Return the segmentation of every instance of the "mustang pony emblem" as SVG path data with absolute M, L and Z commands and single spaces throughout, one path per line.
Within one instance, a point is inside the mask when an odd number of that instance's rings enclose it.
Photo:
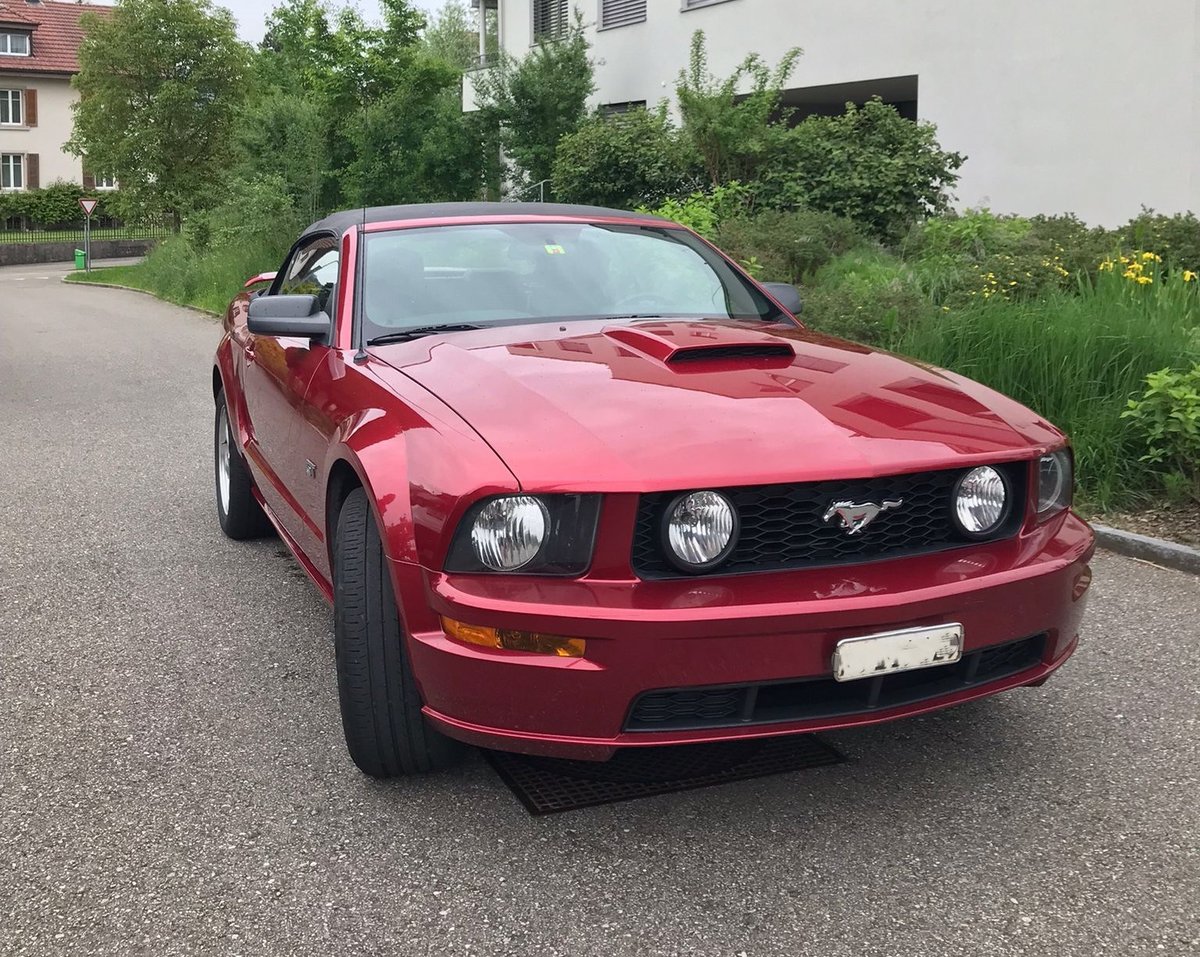
M 873 503 L 856 503 L 849 501 L 841 501 L 833 503 L 824 514 L 823 521 L 828 523 L 836 516 L 841 518 L 842 526 L 850 536 L 858 534 L 878 516 L 881 512 L 900 507 L 903 503 L 902 499 L 886 500 L 880 505 Z

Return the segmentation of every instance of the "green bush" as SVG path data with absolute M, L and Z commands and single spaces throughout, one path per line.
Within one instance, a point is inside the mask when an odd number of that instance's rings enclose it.
M 921 290 L 911 267 L 886 252 L 862 248 L 838 257 L 817 271 L 810 284 L 803 290 L 805 323 L 818 330 L 847 339 L 872 344 L 884 344 L 897 338 L 909 324 L 927 321 L 935 308 Z
M 1200 271 L 1200 220 L 1192 212 L 1170 216 L 1160 215 L 1149 209 L 1143 209 L 1142 213 L 1118 231 L 1124 248 L 1152 251 L 1162 256 L 1170 269 Z
M 745 214 L 748 208 L 748 190 L 739 183 L 734 182 L 723 186 L 715 187 L 708 191 L 696 191 L 683 198 L 668 198 L 653 209 L 642 206 L 637 209 L 641 212 L 650 212 L 686 226 L 709 240 L 715 239 L 717 230 L 721 223 L 730 218 Z
M 111 215 L 121 218 L 119 213 L 121 198 L 119 191 L 99 193 L 85 191 L 81 185 L 59 181 L 45 188 L 18 192 L 0 193 L 0 222 L 9 221 L 20 224 L 21 228 L 42 229 L 80 225 L 85 217 L 79 205 L 79 199 L 89 196 L 101 200 L 96 215 L 100 216 Z
M 1071 273 L 1094 277 L 1099 263 L 1110 257 L 1120 248 L 1122 241 L 1118 233 L 1099 227 L 1089 227 L 1071 213 L 1053 216 L 1038 215 L 1029 219 L 1031 237 L 1054 246 L 1064 267 Z
M 876 97 L 861 107 L 848 103 L 845 114 L 831 117 L 811 116 L 790 131 L 777 158 L 764 169 L 753 190 L 759 207 L 776 208 L 804 207 L 831 212 L 855 220 L 876 237 L 890 242 L 899 240 L 918 219 L 949 209 L 949 193 L 958 180 L 957 171 L 966 159 L 960 154 L 943 150 L 937 140 L 936 128 L 932 124 L 910 122 Z
M 641 109 L 611 116 L 594 115 L 575 132 L 565 136 L 559 141 L 555 156 L 553 183 L 555 197 L 564 202 L 589 204 L 626 209 L 645 204 L 658 205 L 669 197 L 684 194 L 696 188 L 702 180 L 698 158 L 671 123 L 664 108 L 651 112 Z
M 1200 362 L 1185 371 L 1164 369 L 1149 374 L 1145 381 L 1146 387 L 1140 398 L 1130 400 L 1122 417 L 1132 420 L 1135 430 L 1145 442 L 1146 452 L 1140 460 L 1166 471 L 1165 479 L 1168 487 L 1185 491 L 1193 498 L 1200 501 Z
M 861 230 L 851 221 L 833 214 L 808 210 L 782 211 L 769 210 L 756 216 L 741 215 L 724 220 L 715 229 L 715 243 L 734 259 L 744 262 L 757 261 L 762 277 L 770 281 L 801 283 L 813 272 L 836 257 L 863 244 L 865 240 Z

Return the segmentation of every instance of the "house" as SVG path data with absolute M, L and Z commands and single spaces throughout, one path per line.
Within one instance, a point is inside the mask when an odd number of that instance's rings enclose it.
M 501 49 L 520 58 L 534 43 L 552 40 L 567 30 L 576 10 L 583 15 L 596 64 L 594 105 L 615 111 L 672 98 L 676 79 L 688 60 L 692 33 L 704 30 L 712 73 L 728 77 L 747 53 L 757 53 L 773 66 L 791 46 L 805 49 L 784 100 L 802 116 L 840 111 L 845 103 L 880 96 L 906 116 L 937 123 L 941 145 L 968 155 L 956 193 L 959 207 L 987 206 L 998 212 L 1029 214 L 1071 211 L 1094 224 L 1113 225 L 1126 221 L 1144 205 L 1166 213 L 1200 208 L 1200 0 L 1163 0 L 1135 14 L 1125 0 L 1017 0 L 988 4 L 946 0 L 841 0 L 835 4 L 813 0 L 482 0 L 498 21 Z M 470 75 L 464 89 L 464 107 L 475 107 Z
M 0 0 L 0 190 L 34 189 L 58 181 L 81 183 L 88 188 L 113 188 L 115 183 L 86 177 L 81 159 L 64 151 L 64 144 L 71 136 L 73 125 L 72 105 L 78 97 L 71 85 L 71 76 L 79 71 L 78 52 L 83 36 L 81 17 L 89 11 L 107 14 L 112 8 L 51 0 Z

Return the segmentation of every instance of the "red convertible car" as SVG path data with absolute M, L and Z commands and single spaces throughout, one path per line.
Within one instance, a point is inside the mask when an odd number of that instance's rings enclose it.
M 808 330 L 795 318 L 801 303 L 793 286 L 757 283 L 697 234 L 660 218 L 596 208 L 509 204 L 450 204 L 367 209 L 333 215 L 305 229 L 266 290 L 240 294 L 228 308 L 213 373 L 217 510 L 224 533 L 237 540 L 276 530 L 334 608 L 339 697 L 349 754 L 366 774 L 386 776 L 444 767 L 468 745 L 601 761 L 623 748 L 801 733 L 892 720 L 1043 682 L 1074 651 L 1090 579 L 1093 533 L 1072 511 L 1072 456 L 1065 436 L 1033 412 L 961 376 Z

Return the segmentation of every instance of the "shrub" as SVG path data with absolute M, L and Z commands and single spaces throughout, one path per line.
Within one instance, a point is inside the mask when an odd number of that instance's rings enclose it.
M 1049 216 L 1040 215 L 1029 218 L 1030 236 L 1055 247 L 1065 268 L 1072 274 L 1081 274 L 1094 277 L 1098 264 L 1111 256 L 1120 248 L 1122 240 L 1118 234 L 1100 227 L 1089 227 L 1075 216 L 1068 214 Z
M 594 115 L 575 132 L 565 136 L 559 141 L 555 156 L 553 181 L 555 195 L 560 201 L 621 208 L 661 204 L 667 197 L 681 195 L 695 188 L 703 179 L 697 158 L 670 121 L 664 106 L 653 112 L 641 109 L 611 116 Z
M 875 236 L 886 241 L 898 241 L 918 218 L 946 210 L 964 158 L 961 154 L 941 150 L 933 124 L 908 121 L 876 97 L 861 107 L 848 103 L 845 114 L 832 117 L 812 116 L 789 132 L 779 159 L 764 170 L 760 181 L 754 185 L 758 205 L 774 208 L 806 207 L 831 212 L 855 220 Z
M 1163 369 L 1149 374 L 1145 381 L 1146 387 L 1140 398 L 1130 400 L 1121 417 L 1132 420 L 1136 431 L 1144 439 L 1147 451 L 1141 460 L 1180 478 L 1176 481 L 1167 480 L 1168 487 L 1187 491 L 1194 498 L 1200 502 L 1200 362 L 1185 371 Z
M 861 230 L 851 221 L 833 214 L 808 210 L 782 211 L 769 210 L 752 217 L 744 215 L 727 219 L 720 223 L 715 232 L 715 242 L 732 257 L 742 262 L 755 261 L 763 277 L 769 280 L 799 283 L 816 270 L 838 256 L 863 244 L 865 240 Z
M 650 212 L 686 226 L 709 240 L 715 239 L 717 229 L 724 220 L 744 214 L 748 208 L 748 189 L 735 182 L 706 191 L 696 191 L 681 199 L 668 198 L 655 208 L 639 207 L 639 212 Z
M 1192 212 L 1170 216 L 1155 214 L 1153 210 L 1143 209 L 1142 213 L 1118 231 L 1123 246 L 1128 249 L 1151 250 L 1161 255 L 1169 268 L 1181 270 L 1200 271 L 1200 220 Z
M 7 221 L 20 224 L 23 228 L 42 229 L 70 225 L 75 226 L 82 222 L 84 215 L 79 205 L 79 199 L 89 195 L 101 199 L 96 216 L 119 216 L 120 193 L 114 192 L 96 194 L 90 193 L 77 184 L 59 181 L 45 188 L 18 192 L 0 193 L 0 223 Z
M 804 322 L 816 329 L 851 340 L 873 344 L 884 344 L 899 338 L 910 324 L 927 321 L 935 309 L 922 293 L 910 267 L 890 254 L 878 250 L 858 249 L 835 259 L 816 273 L 812 283 L 804 289 Z

